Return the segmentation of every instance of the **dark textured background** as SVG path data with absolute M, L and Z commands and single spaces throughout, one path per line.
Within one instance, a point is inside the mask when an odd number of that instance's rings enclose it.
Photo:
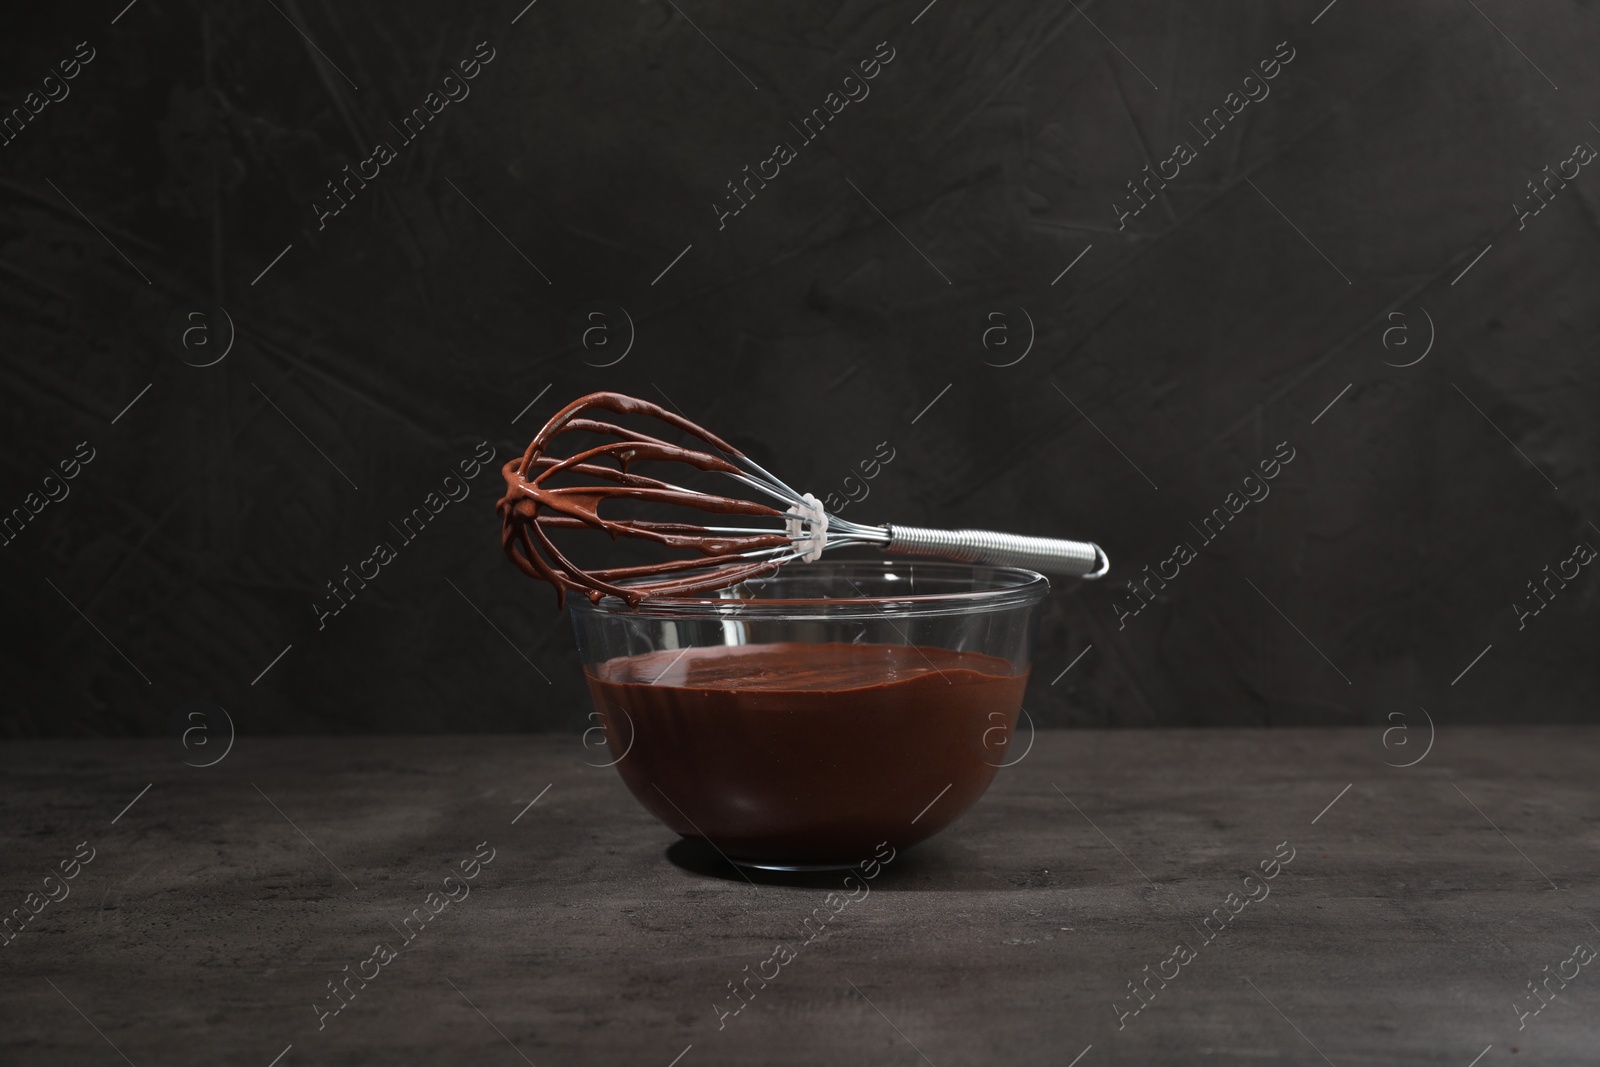
M 1294 463 L 1146 609 L 1118 630 L 1115 585 L 1058 590 L 1046 606 L 1029 709 L 1042 724 L 1376 724 L 1421 705 L 1440 721 L 1557 721 L 1594 718 L 1596 577 L 1586 571 L 1519 633 L 1512 601 L 1596 529 L 1597 175 L 1590 166 L 1520 231 L 1510 206 L 1537 172 L 1599 137 L 1600 8 L 1593 3 L 1421 2 L 1171 3 L 680 3 L 641 2 L 567 3 L 444 4 L 359 2 L 185 3 L 112 1 L 9 12 L 0 52 L 8 109 L 85 39 L 98 55 L 0 155 L 4 448 L 0 509 L 14 508 L 85 439 L 96 459 L 5 548 L 5 734 L 160 733 L 196 698 L 223 705 L 244 732 L 575 730 L 587 713 L 567 620 L 499 556 L 491 469 L 321 632 L 310 604 L 486 438 L 505 459 L 565 400 L 599 387 L 670 399 L 805 489 L 828 494 L 885 439 L 897 452 L 848 517 L 1092 537 L 1109 548 L 1119 582 L 1163 558 L 1281 440 L 1297 449 Z M 1128 229 L 1118 233 L 1110 204 L 1145 163 L 1159 158 L 1285 39 L 1297 57 Z M 320 233 L 310 204 L 482 40 L 497 51 L 472 86 Z M 816 141 L 720 233 L 712 202 L 885 39 L 897 57 Z M 224 308 L 238 334 L 226 360 L 198 369 L 229 329 L 212 313 L 210 350 L 177 345 L 173 325 L 196 300 Z M 627 358 L 579 343 L 584 314 L 600 302 L 626 309 L 637 335 Z

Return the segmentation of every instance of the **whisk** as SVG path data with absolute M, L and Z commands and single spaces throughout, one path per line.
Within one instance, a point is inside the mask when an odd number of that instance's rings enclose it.
M 502 470 L 508 490 L 495 507 L 502 520 L 502 547 L 510 559 L 525 574 L 551 582 L 561 603 L 567 590 L 579 590 L 595 602 L 609 594 L 635 604 L 650 596 L 687 596 L 717 591 L 797 561 L 816 561 L 826 549 L 870 545 L 892 554 L 1025 567 L 1053 574 L 1097 579 L 1110 569 L 1106 552 L 1093 543 L 966 529 L 945 530 L 899 525 L 866 526 L 829 514 L 813 494 L 797 492 L 727 442 L 685 418 L 652 402 L 613 392 L 595 392 L 568 404 L 543 426 L 522 456 L 508 461 Z M 550 540 L 548 529 L 600 529 L 611 535 L 638 538 L 698 555 L 649 564 L 584 570 Z M 633 472 L 630 465 L 648 461 L 679 462 L 699 470 L 722 474 L 783 506 L 699 491 Z M 608 519 L 598 513 L 602 502 L 623 500 L 688 507 L 715 515 L 774 521 L 779 525 L 707 525 L 639 519 Z M 584 414 L 591 411 L 651 417 L 708 445 L 715 453 L 682 446 Z M 560 458 L 546 452 L 561 434 L 580 431 L 616 439 Z M 550 484 L 561 475 L 590 477 L 606 484 L 573 486 Z

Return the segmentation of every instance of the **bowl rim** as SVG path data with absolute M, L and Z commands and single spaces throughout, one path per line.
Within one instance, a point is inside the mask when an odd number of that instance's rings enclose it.
M 648 597 L 633 608 L 620 598 L 607 596 L 594 603 L 584 596 L 572 596 L 569 602 L 576 613 L 627 618 L 792 619 L 889 618 L 982 613 L 1038 604 L 1050 591 L 1050 581 L 1041 573 L 1018 567 L 901 557 L 878 559 L 839 559 L 787 564 L 781 571 L 754 580 L 801 576 L 821 570 L 835 573 L 881 578 L 895 570 L 943 578 L 986 576 L 995 584 L 990 588 L 926 594 L 918 593 L 892 596 L 749 598 L 718 596 L 684 597 Z

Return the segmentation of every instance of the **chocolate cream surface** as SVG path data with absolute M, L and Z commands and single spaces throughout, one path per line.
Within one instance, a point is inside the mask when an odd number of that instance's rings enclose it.
M 925 839 L 951 823 L 984 793 L 1005 757 L 1028 677 L 1004 659 L 935 647 L 855 643 L 773 643 L 666 650 L 614 659 L 586 668 L 591 694 L 602 716 L 618 769 L 633 794 L 660 820 L 684 837 L 706 839 L 731 859 L 803 865 L 857 862 L 885 840 L 899 849 Z

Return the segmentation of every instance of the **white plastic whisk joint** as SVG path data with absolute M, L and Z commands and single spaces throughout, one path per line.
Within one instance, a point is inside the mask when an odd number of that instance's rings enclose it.
M 792 511 L 785 517 L 785 533 L 800 554 L 798 558 L 806 562 L 813 562 L 820 558 L 827 544 L 828 520 L 822 503 L 812 494 L 806 493 L 792 507 Z

